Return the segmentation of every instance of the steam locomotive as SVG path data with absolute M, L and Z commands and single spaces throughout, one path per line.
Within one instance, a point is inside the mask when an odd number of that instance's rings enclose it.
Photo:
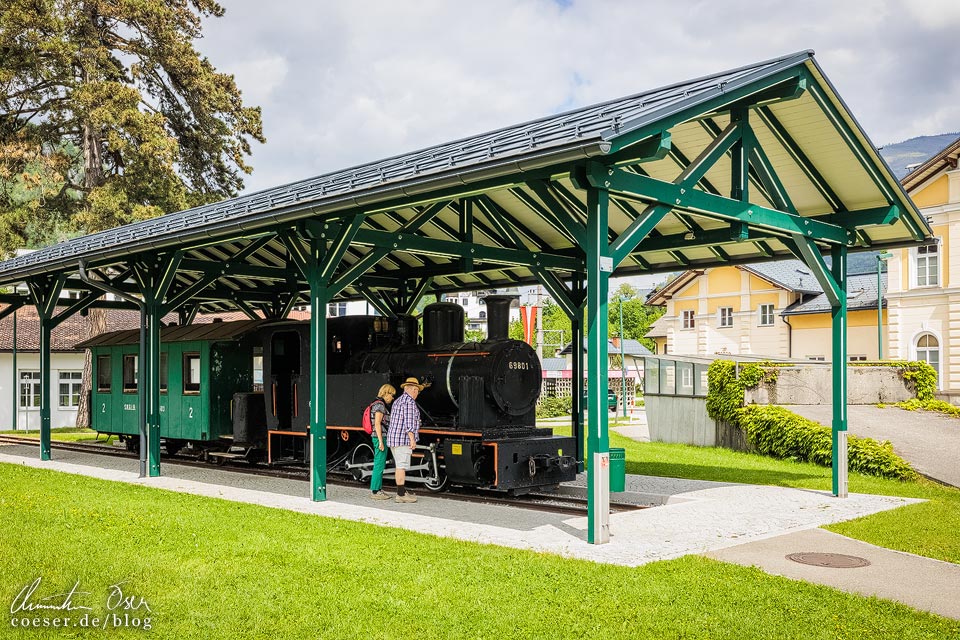
M 360 426 L 362 412 L 385 382 L 397 387 L 409 375 L 431 384 L 417 398 L 424 422 L 407 482 L 418 482 L 431 491 L 442 491 L 452 484 L 495 489 L 518 493 L 552 487 L 576 477 L 575 440 L 536 426 L 535 410 L 541 387 L 541 367 L 535 352 L 525 343 L 507 338 L 511 296 L 486 296 L 489 334 L 483 342 L 464 341 L 465 311 L 455 303 L 435 303 L 424 308 L 422 334 L 416 317 L 346 316 L 327 319 L 327 464 L 329 472 L 350 474 L 362 481 L 369 478 L 373 455 L 371 438 Z M 310 330 L 308 322 L 259 320 L 163 328 L 161 336 L 161 435 L 169 452 L 188 446 L 216 460 L 265 457 L 270 466 L 309 463 Z M 94 359 L 93 428 L 105 433 L 116 433 L 130 443 L 137 442 L 135 379 L 128 374 L 136 369 L 136 331 L 101 335 L 78 346 L 92 348 Z M 178 358 L 183 366 L 167 366 Z

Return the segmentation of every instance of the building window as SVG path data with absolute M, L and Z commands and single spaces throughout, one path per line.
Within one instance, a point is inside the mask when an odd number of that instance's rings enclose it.
M 82 371 L 63 371 L 59 373 L 59 408 L 75 408 L 79 406 L 82 383 Z
M 328 310 L 327 317 L 339 317 L 347 315 L 347 302 L 337 302 L 328 304 Z
M 485 320 L 487 316 L 485 311 L 480 311 L 478 315 L 480 320 Z
M 39 371 L 20 371 L 20 390 L 19 394 L 20 398 L 19 405 L 21 409 L 38 409 L 40 406 L 40 385 L 41 377 Z
M 939 283 L 939 265 L 938 252 L 939 248 L 937 244 L 930 244 L 917 247 L 916 252 L 916 260 L 917 286 L 937 286 Z
M 130 354 L 123 356 L 123 393 L 136 393 L 138 389 L 138 356 Z
M 201 386 L 201 382 L 200 353 L 185 353 L 183 356 L 183 392 L 186 394 L 199 394 Z
M 695 326 L 695 319 L 693 310 L 683 310 L 682 313 L 682 329 L 693 329 Z
M 461 306 L 465 306 L 464 307 L 468 306 L 468 302 L 469 302 L 468 298 L 464 297 L 465 298 L 461 298 Z
M 732 307 L 720 307 L 719 310 L 719 327 L 724 328 L 733 327 L 733 311 Z
M 867 359 L 866 355 L 852 355 L 850 356 L 849 357 L 849 361 L 854 362 L 865 362 Z
M 761 304 L 759 307 L 759 326 L 774 326 L 774 304 Z
M 940 368 L 940 349 L 938 340 L 932 334 L 924 334 L 918 338 L 916 345 L 916 359 L 927 362 L 937 373 L 938 383 L 939 388 Z
M 101 355 L 97 357 L 97 391 L 110 393 L 112 384 L 112 361 L 110 355 Z

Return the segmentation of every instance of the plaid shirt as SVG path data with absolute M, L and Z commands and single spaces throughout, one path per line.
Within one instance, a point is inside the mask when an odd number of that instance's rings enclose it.
M 400 446 L 409 446 L 410 442 L 407 433 L 414 433 L 414 442 L 418 440 L 421 419 L 419 410 L 415 399 L 407 393 L 404 393 L 394 401 L 392 408 L 387 436 L 387 445 L 391 447 Z

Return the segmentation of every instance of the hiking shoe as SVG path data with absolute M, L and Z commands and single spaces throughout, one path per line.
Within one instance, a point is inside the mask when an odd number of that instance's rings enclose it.
M 413 503 L 417 502 L 417 497 L 409 493 L 405 494 L 407 495 L 401 496 L 398 495 L 394 500 L 398 503 Z
M 381 492 L 373 493 L 369 496 L 373 500 L 383 501 L 392 499 L 394 496 L 390 494 L 380 491 Z

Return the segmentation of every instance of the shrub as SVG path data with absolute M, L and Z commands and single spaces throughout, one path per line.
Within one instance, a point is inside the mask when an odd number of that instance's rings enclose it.
M 711 364 L 708 374 L 709 388 L 707 398 L 707 413 L 715 420 L 728 422 L 740 428 L 751 446 L 756 452 L 773 457 L 810 462 L 824 466 L 832 465 L 832 430 L 778 406 L 743 405 L 745 391 L 775 377 L 775 370 L 771 371 L 764 363 L 744 365 L 737 378 L 734 362 L 718 360 Z M 848 468 L 866 474 L 903 480 L 915 478 L 916 474 L 908 463 L 894 453 L 889 442 L 848 436 Z M 908 369 L 916 372 L 921 386 L 925 384 L 925 374 L 922 366 Z M 910 365 L 920 364 L 929 367 L 926 363 L 903 363 Z
M 832 436 L 831 429 L 795 414 L 782 407 L 751 405 L 738 410 L 738 423 L 751 445 L 757 452 L 777 458 L 797 460 L 828 466 L 832 463 Z M 848 439 L 848 462 L 850 470 L 870 475 L 903 480 L 916 478 L 916 474 L 908 463 L 894 453 L 891 444 L 887 441 L 879 442 L 870 438 L 862 438 L 851 435 Z
M 960 408 L 945 401 L 932 399 L 924 401 L 917 399 L 911 399 L 911 400 L 895 403 L 895 406 L 910 411 L 922 410 L 933 411 L 956 417 L 960 417 Z
M 562 416 L 568 414 L 572 411 L 572 397 L 542 397 L 539 402 L 536 411 L 537 418 L 549 418 Z

